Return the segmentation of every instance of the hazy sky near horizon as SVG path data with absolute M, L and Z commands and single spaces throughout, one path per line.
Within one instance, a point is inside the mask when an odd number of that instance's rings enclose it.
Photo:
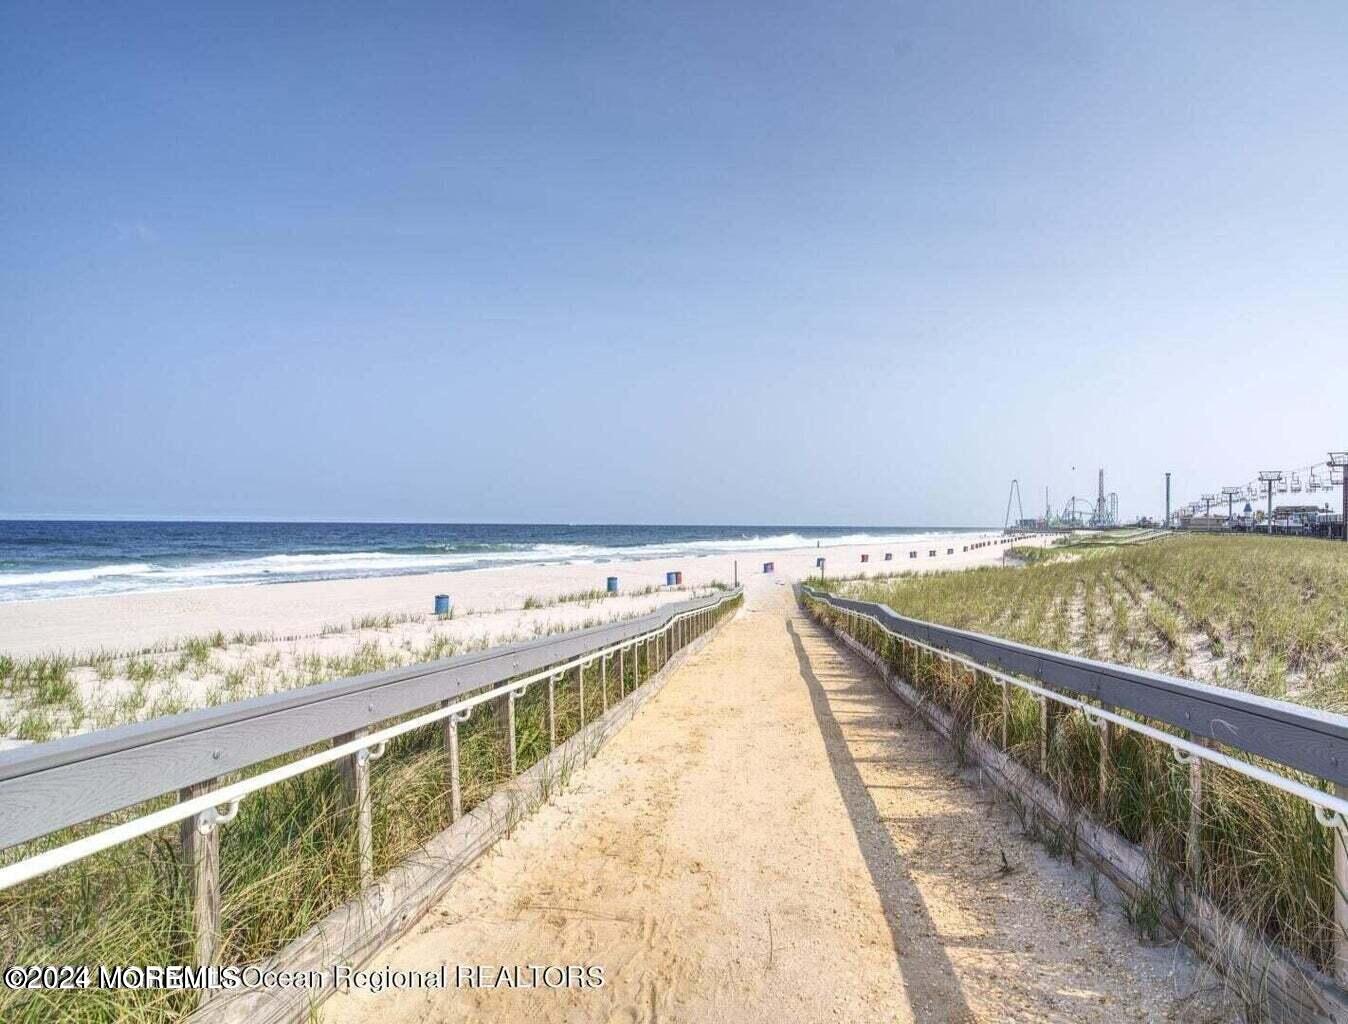
M 1020 478 L 1029 510 L 1093 492 L 1100 465 L 1126 516 L 1160 512 L 1164 470 L 1174 472 L 1176 501 L 1348 447 L 1348 11 L 1343 3 L 937 3 L 3 5 L 0 35 L 0 514 L 498 521 L 1001 524 L 1010 478 Z

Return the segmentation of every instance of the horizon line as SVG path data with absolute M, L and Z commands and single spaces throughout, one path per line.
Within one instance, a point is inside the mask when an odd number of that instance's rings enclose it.
M 705 521 L 677 522 L 603 521 L 485 520 L 287 518 L 178 515 L 85 515 L 62 513 L 46 514 L 0 514 L 0 522 L 92 522 L 115 523 L 232 523 L 278 525 L 418 525 L 441 526 L 540 526 L 559 527 L 622 526 L 645 527 L 760 527 L 810 529 L 876 528 L 889 529 L 925 529 L 938 527 L 949 529 L 1002 529 L 994 525 L 937 523 L 915 524 L 854 523 L 742 522 Z

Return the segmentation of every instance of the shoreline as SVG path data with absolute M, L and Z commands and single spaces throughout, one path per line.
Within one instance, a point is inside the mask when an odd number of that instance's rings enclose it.
M 986 527 L 844 528 L 847 532 L 828 534 L 798 533 L 816 528 L 802 527 L 784 532 L 713 536 L 669 536 L 638 540 L 636 533 L 584 536 L 600 527 L 557 528 L 557 536 L 542 539 L 534 526 L 528 534 L 448 537 L 440 544 L 425 536 L 378 535 L 343 538 L 348 546 L 332 549 L 321 546 L 334 538 L 317 534 L 291 537 L 288 546 L 278 547 L 274 538 L 229 538 L 235 549 L 196 550 L 200 538 L 170 537 L 139 552 L 128 550 L 122 560 L 107 561 L 108 554 L 33 559 L 28 545 L 5 537 L 0 520 L 0 564 L 8 566 L 0 575 L 0 604 L 166 592 L 230 586 L 255 586 L 457 573 L 487 569 L 536 569 L 550 566 L 589 565 L 600 566 L 656 559 L 714 557 L 820 546 L 821 550 L 858 545 L 898 545 L 987 533 Z M 41 541 L 75 549 L 105 547 L 109 539 L 71 538 Z M 111 539 L 132 544 L 151 544 L 146 537 Z M 502 530 L 507 527 L 474 527 L 470 529 Z M 678 527 L 658 527 L 651 530 L 685 530 Z M 636 532 L 644 528 L 615 527 Z
M 777 588 L 816 574 L 819 557 L 832 578 L 927 573 L 997 565 L 1010 543 L 1049 543 L 1050 538 L 1015 539 L 990 531 L 977 534 L 912 536 L 906 543 L 833 544 L 592 563 L 567 563 L 258 585 L 216 586 L 68 598 L 0 605 L 0 747 L 32 742 L 382 670 L 629 618 L 739 580 L 750 601 L 772 600 Z M 436 593 L 452 596 L 453 616 L 433 614 Z M 607 575 L 619 577 L 619 594 L 604 593 Z M 665 586 L 667 570 L 682 573 L 681 585 Z
M 811 546 L 578 563 L 550 563 L 284 583 L 220 585 L 0 603 L 0 652 L 15 658 L 48 655 L 81 656 L 106 651 L 134 651 L 216 631 L 301 636 L 318 634 L 325 628 L 367 615 L 421 615 L 431 613 L 434 594 L 449 593 L 457 613 L 521 611 L 529 598 L 547 601 L 562 595 L 604 588 L 606 576 L 619 576 L 620 597 L 634 591 L 663 590 L 666 571 L 683 571 L 686 589 L 732 582 L 737 570 L 741 582 L 762 581 L 762 563 L 774 562 L 777 576 L 787 583 L 816 573 L 815 557 L 824 556 L 828 574 L 846 575 L 939 570 L 999 563 L 1002 545 L 994 544 L 966 552 L 964 547 L 1002 538 L 1000 531 L 917 536 L 905 543 Z M 893 553 L 893 562 L 883 561 L 885 551 Z
M 0 681 L 9 690 L 0 702 L 0 749 L 379 670 L 427 662 L 451 655 L 625 619 L 739 580 L 754 603 L 776 597 L 776 588 L 817 573 L 816 559 L 822 555 L 832 576 L 951 570 L 998 563 L 1011 539 L 990 533 L 924 539 L 908 545 L 835 545 L 677 558 L 578 564 L 518 566 L 440 573 L 93 596 L 0 606 Z M 433 597 L 447 591 L 454 601 L 451 617 L 434 615 Z M 620 593 L 605 593 L 604 579 L 617 574 Z M 682 571 L 681 585 L 665 586 L 665 572 Z

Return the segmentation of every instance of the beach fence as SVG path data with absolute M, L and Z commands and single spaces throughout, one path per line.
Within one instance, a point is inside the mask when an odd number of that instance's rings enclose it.
M 72 962 L 95 962 L 107 948 L 100 921 L 137 951 L 153 950 L 158 962 L 202 965 L 251 963 L 297 971 L 360 963 L 407 928 L 441 896 L 454 876 L 547 795 L 647 700 L 664 666 L 711 631 L 743 598 L 737 588 L 668 605 L 639 618 L 387 671 L 381 671 L 0 752 L 0 893 L 9 929 L 3 949 L 17 963 L 60 947 Z M 308 1020 L 313 990 L 249 989 L 214 995 L 193 1013 L 193 1020 Z M 195 995 L 130 989 L 101 992 L 110 1019 L 179 1019 L 194 1008 Z M 88 992 L 0 992 L 0 1019 L 84 1019 L 72 1002 Z
M 962 760 L 979 766 L 981 776 L 1007 792 L 1027 831 L 1084 857 L 1122 890 L 1132 921 L 1170 930 L 1218 965 L 1255 1020 L 1348 1021 L 1348 717 L 1123 665 L 1048 650 L 899 615 L 883 603 L 850 600 L 801 583 L 796 590 L 805 609 L 877 668 L 892 690 L 952 743 Z M 1302 864 L 1302 875 L 1284 898 L 1277 863 Z M 1294 910 L 1315 917 L 1316 926 L 1289 925 Z M 1320 874 L 1310 892 L 1303 885 L 1316 874 L 1303 866 L 1318 859 Z M 1254 830 L 1234 832 L 1245 816 L 1253 816 Z

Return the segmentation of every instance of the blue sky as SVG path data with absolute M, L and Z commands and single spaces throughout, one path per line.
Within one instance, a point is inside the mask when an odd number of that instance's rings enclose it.
M 1177 500 L 1348 445 L 1348 6 L 1340 4 L 935 4 L 4 5 L 0 24 L 0 513 L 522 521 L 999 524 L 1013 475 L 1037 504 L 1091 491 L 1101 464 L 1127 515 L 1160 510 L 1164 470 L 1175 472 Z

